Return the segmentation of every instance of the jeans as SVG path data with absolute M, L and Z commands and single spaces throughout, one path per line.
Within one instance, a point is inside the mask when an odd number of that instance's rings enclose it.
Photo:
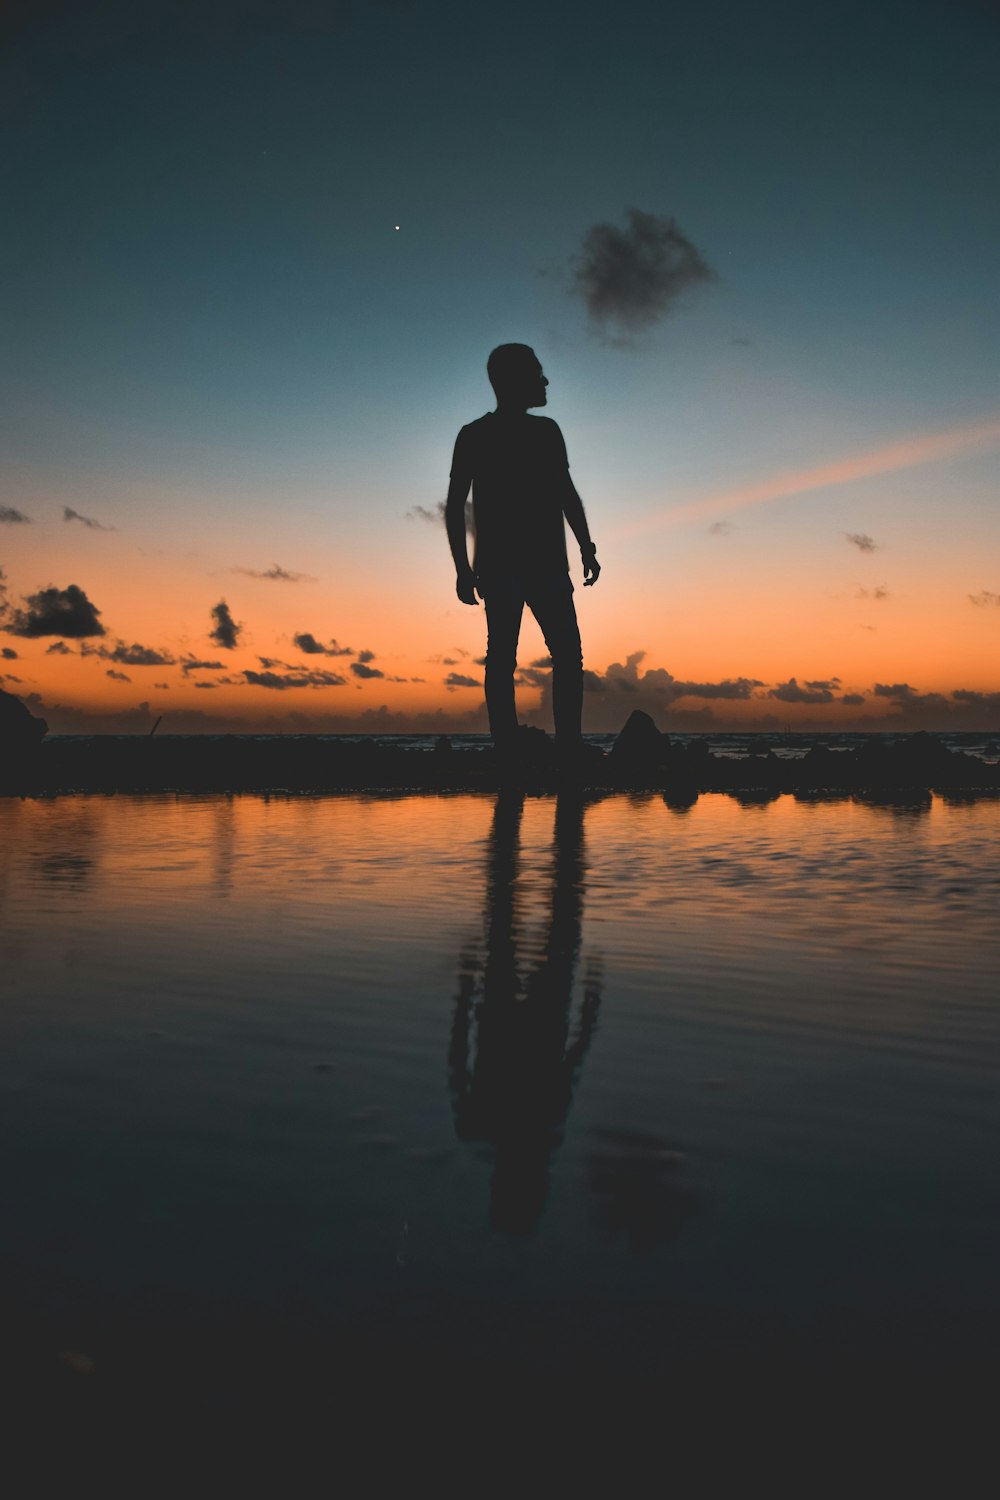
M 514 684 L 518 640 L 524 605 L 528 605 L 541 629 L 552 661 L 552 696 L 556 740 L 564 745 L 580 740 L 583 682 L 581 642 L 573 599 L 573 586 L 567 572 L 536 579 L 512 576 L 481 580 L 488 630 L 485 677 L 485 691 L 491 734 L 496 745 L 509 744 L 517 730 Z

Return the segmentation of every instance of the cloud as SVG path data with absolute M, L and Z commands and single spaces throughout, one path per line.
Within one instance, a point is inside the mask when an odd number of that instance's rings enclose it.
M 219 661 L 202 660 L 189 655 L 181 663 L 181 670 L 183 675 L 187 676 L 193 672 L 203 670 L 223 670 L 223 663 Z
M 128 644 L 119 639 L 112 648 L 103 645 L 95 647 L 84 643 L 81 647 L 81 655 L 86 656 L 95 655 L 102 659 L 130 666 L 159 666 L 175 664 L 176 658 L 169 653 L 144 646 L 136 642 Z
M 710 524 L 708 528 L 709 533 L 715 535 L 729 535 L 734 529 L 733 523 L 727 519 L 720 519 Z
M 876 697 L 891 699 L 898 702 L 912 701 L 918 695 L 917 690 L 907 683 L 886 684 L 876 683 L 873 688 L 873 692 Z
M 411 506 L 404 515 L 406 520 L 419 520 L 436 525 L 443 523 L 445 518 L 446 506 L 444 501 L 440 501 L 433 508 L 418 504 Z
M 106 676 L 112 680 L 124 683 L 131 683 L 131 677 L 114 669 L 110 668 L 106 670 Z
M 93 518 L 85 516 L 69 506 L 63 506 L 63 522 L 77 521 L 87 528 L 103 531 L 115 531 L 115 527 L 105 525 Z
M 888 589 L 883 585 L 879 585 L 872 588 L 859 587 L 858 593 L 857 597 L 877 601 L 883 601 L 890 597 Z
M 833 702 L 834 689 L 839 686 L 839 679 L 808 682 L 800 685 L 794 676 L 787 681 L 769 690 L 767 696 L 786 703 L 820 704 Z
M 269 671 L 259 672 L 248 670 L 244 673 L 247 684 L 280 691 L 298 688 L 340 686 L 345 685 L 347 679 L 339 674 L 322 670 L 303 671 L 278 674 Z
M 275 564 L 269 569 L 262 571 L 239 567 L 234 567 L 230 571 L 235 574 L 259 580 L 279 581 L 296 583 L 301 582 L 318 582 L 315 576 L 305 573 L 286 570 L 279 565 Z
M 62 640 L 58 640 L 47 646 L 45 655 L 70 655 L 74 654 L 68 646 Z
M 871 536 L 863 533 L 845 533 L 844 534 L 846 540 L 864 553 L 870 553 L 877 549 L 877 544 Z
M 3 647 L 0 651 L 0 657 L 7 660 L 14 660 L 18 659 L 18 653 L 15 649 L 8 647 Z
M 0 506 L 0 524 L 30 524 L 30 518 L 15 507 L 5 506 Z
M 705 259 L 672 218 L 633 209 L 627 210 L 624 230 L 606 222 L 593 225 L 584 234 L 581 251 L 574 263 L 574 291 L 583 297 L 592 321 L 599 330 L 616 329 L 631 334 L 651 327 L 667 315 L 680 295 L 690 288 L 715 278 Z
M 990 692 L 986 693 L 976 690 L 959 689 L 953 691 L 951 696 L 954 701 L 977 708 L 985 708 L 991 712 L 1000 711 L 1000 692 Z
M 169 690 L 170 686 L 169 682 L 155 682 L 153 685 L 154 689 L 163 690 Z
M 192 685 L 197 689 L 209 689 L 213 690 L 217 688 L 218 684 L 213 682 L 205 681 L 197 681 Z
M 324 655 L 333 657 L 353 655 L 353 648 L 340 646 L 334 638 L 328 646 L 323 646 L 311 632 L 300 632 L 293 635 L 293 644 L 303 653 L 313 655 Z
M 739 510 L 822 489 L 955 457 L 1000 444 L 1000 417 L 991 421 L 941 432 L 913 434 L 875 449 L 798 470 L 788 471 L 718 494 L 696 499 L 636 522 L 621 530 L 618 535 L 634 536 L 676 525 L 714 513 Z M 847 539 L 865 550 L 872 550 L 877 546 L 869 536 L 845 533 Z M 867 549 L 860 541 L 862 537 L 873 546 Z
M 478 688 L 482 687 L 481 681 L 470 676 L 454 672 L 450 672 L 444 679 L 444 685 L 449 692 L 459 688 Z
M 209 633 L 209 639 L 222 648 L 230 650 L 235 649 L 243 626 L 235 622 L 225 600 L 222 600 L 211 608 L 212 616 L 216 623 L 213 629 Z
M 405 513 L 405 520 L 417 520 L 431 524 L 437 527 L 445 524 L 446 514 L 446 501 L 440 501 L 433 507 L 429 507 L 419 504 L 412 505 Z M 465 522 L 466 532 L 470 535 L 474 535 L 474 517 L 472 507 L 466 504 L 465 509 Z
M 842 694 L 840 701 L 843 705 L 856 706 L 863 704 L 865 699 L 863 694 L 854 693 Z
M 375 660 L 375 653 L 368 649 L 364 649 L 357 653 L 357 658 L 360 663 L 368 663 Z
M 362 659 L 351 664 L 351 672 L 356 676 L 365 680 L 382 678 L 384 675 L 380 669 L 368 666 Z
M 3 628 L 12 634 L 25 637 L 61 636 L 71 638 L 102 636 L 107 632 L 99 618 L 100 612 L 78 585 L 70 584 L 64 590 L 52 586 L 25 597 L 26 609 L 12 609 Z
M 969 602 L 978 608 L 1000 607 L 1000 593 L 985 590 L 976 595 L 972 594 L 968 595 Z

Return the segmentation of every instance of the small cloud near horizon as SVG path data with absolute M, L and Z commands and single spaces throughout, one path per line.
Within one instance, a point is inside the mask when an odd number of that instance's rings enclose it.
M 293 634 L 293 644 L 306 655 L 323 655 L 332 657 L 354 655 L 353 648 L 345 646 L 340 646 L 336 639 L 331 640 L 329 646 L 324 646 L 312 632 L 304 631 Z
M 986 589 L 977 594 L 968 594 L 969 602 L 978 608 L 1000 607 L 1000 594 Z
M 214 628 L 209 632 L 209 639 L 222 648 L 229 650 L 234 650 L 244 627 L 235 621 L 224 598 L 211 608 L 211 614 L 215 622 Z
M 106 635 L 106 629 L 99 618 L 101 612 L 89 599 L 83 589 L 73 583 L 62 589 L 50 586 L 24 598 L 27 609 L 10 608 L 8 618 L 3 627 L 8 633 L 29 638 L 56 636 L 78 639 Z
M 449 693 L 459 688 L 478 688 L 482 686 L 481 680 L 455 672 L 449 672 L 444 680 L 444 684 Z
M 729 535 L 734 529 L 734 523 L 726 519 L 720 519 L 710 524 L 707 529 L 710 534 L 717 535 Z
M 367 665 L 365 658 L 371 659 L 373 653 L 362 653 L 361 658 L 351 664 L 350 670 L 356 676 L 364 680 L 383 678 L 384 674 L 381 670 Z
M 94 518 L 83 515 L 69 506 L 63 506 L 63 522 L 77 521 L 86 528 L 109 532 L 114 531 L 115 527 L 104 524 Z
M 870 589 L 863 586 L 859 587 L 857 597 L 877 601 L 884 601 L 890 597 L 887 587 L 883 585 L 879 585 Z
M 241 567 L 234 567 L 230 569 L 232 573 L 258 580 L 276 581 L 297 583 L 302 582 L 319 582 L 318 578 L 306 573 L 287 570 L 275 563 L 271 568 L 262 571 Z
M 864 553 L 870 553 L 878 549 L 878 545 L 870 535 L 862 533 L 849 533 L 845 532 L 844 535 L 846 540 Z
M 112 680 L 124 683 L 131 683 L 131 678 L 126 674 L 110 668 L 106 670 L 106 676 Z
M 31 524 L 31 518 L 13 506 L 0 506 L 0 524 Z
M 324 670 L 304 670 L 278 674 L 270 671 L 257 672 L 249 669 L 244 674 L 247 684 L 278 691 L 283 691 L 297 688 L 343 686 L 348 681 L 342 675 Z

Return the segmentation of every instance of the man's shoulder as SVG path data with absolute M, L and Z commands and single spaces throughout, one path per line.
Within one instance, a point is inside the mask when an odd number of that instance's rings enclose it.
M 474 439 L 489 428 L 493 413 L 488 413 L 466 424 L 460 430 L 458 437 Z

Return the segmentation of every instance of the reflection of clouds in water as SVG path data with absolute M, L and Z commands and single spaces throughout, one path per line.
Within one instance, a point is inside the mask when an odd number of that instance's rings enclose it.
M 594 1197 L 594 1217 L 599 1227 L 610 1235 L 623 1234 L 629 1249 L 634 1252 L 648 1251 L 675 1237 L 699 1210 L 698 1196 L 680 1180 L 685 1157 L 655 1136 L 637 1132 L 607 1129 L 598 1132 L 598 1142 L 588 1159 L 588 1184 Z
M 562 793 L 556 805 L 551 883 L 532 893 L 520 878 L 520 835 L 524 796 L 507 790 L 498 794 L 488 849 L 483 951 L 462 952 L 448 1060 L 456 1136 L 463 1141 L 486 1143 L 493 1148 L 495 1169 L 491 1187 L 491 1221 L 510 1233 L 530 1233 L 542 1213 L 548 1192 L 550 1160 L 560 1143 L 577 1078 L 592 1037 L 600 1003 L 600 972 L 588 964 L 581 1005 L 574 1022 L 573 992 L 581 939 L 584 881 L 583 798 Z M 539 930 L 528 908 L 540 901 L 546 913 Z
M 80 888 L 88 883 L 98 867 L 101 850 L 104 806 L 100 801 L 61 798 L 42 808 L 34 808 L 34 816 L 25 824 L 24 835 L 29 841 L 31 867 L 34 875 L 45 884 L 65 888 Z
M 85 883 L 95 869 L 96 863 L 94 858 L 86 855 L 69 853 L 58 853 L 40 858 L 36 867 L 42 879 L 53 884 L 69 886 L 79 886 Z

